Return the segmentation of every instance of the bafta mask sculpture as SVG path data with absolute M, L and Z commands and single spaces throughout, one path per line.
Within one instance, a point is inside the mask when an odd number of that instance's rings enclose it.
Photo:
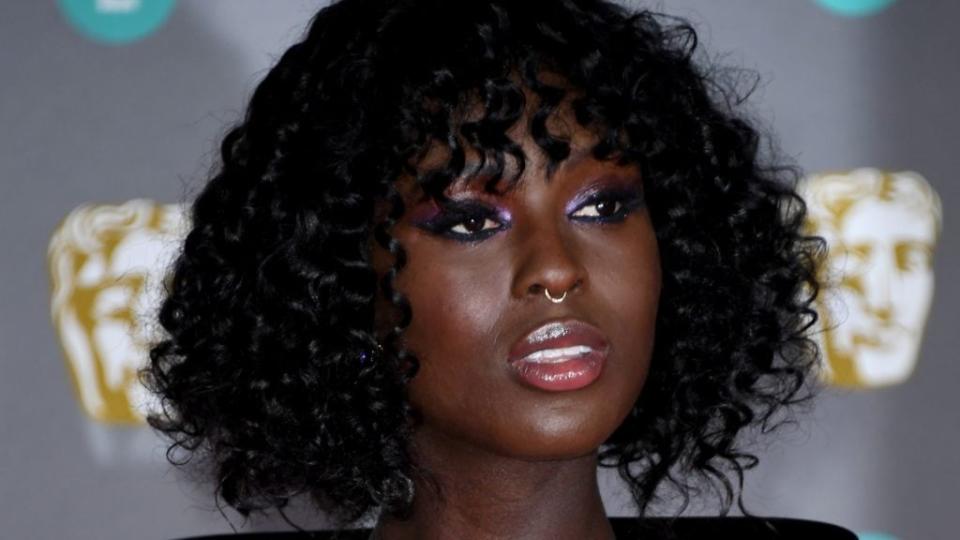
M 144 323 L 159 302 L 163 273 L 172 259 L 177 237 L 184 230 L 180 207 L 156 204 L 146 200 L 134 200 L 121 205 L 86 206 L 76 209 L 66 217 L 51 239 L 48 254 L 52 285 L 52 315 L 82 408 L 92 419 L 109 423 L 141 423 L 150 404 L 148 394 L 137 381 L 136 371 L 144 364 L 152 330 Z
M 827 366 L 825 372 L 834 385 L 864 389 L 901 383 L 907 379 L 916 365 L 934 291 L 933 254 L 941 231 L 942 209 L 939 197 L 924 178 L 912 172 L 891 173 L 873 169 L 859 169 L 847 172 L 814 175 L 803 182 L 801 191 L 808 205 L 808 232 L 824 237 L 829 245 L 829 254 L 822 270 L 826 285 L 818 306 L 820 330 L 817 334 Z

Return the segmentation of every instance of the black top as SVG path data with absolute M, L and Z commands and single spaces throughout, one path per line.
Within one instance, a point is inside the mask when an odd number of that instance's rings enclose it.
M 644 518 L 640 524 L 633 518 L 615 518 L 609 518 L 618 540 L 628 540 L 636 538 L 643 540 L 709 540 L 726 538 L 744 540 L 857 540 L 856 535 L 844 528 L 821 522 L 788 518 L 707 517 L 661 518 Z M 181 540 L 227 540 L 240 537 L 245 540 L 368 540 L 372 529 L 353 529 L 339 531 L 285 532 L 206 536 L 194 537 Z

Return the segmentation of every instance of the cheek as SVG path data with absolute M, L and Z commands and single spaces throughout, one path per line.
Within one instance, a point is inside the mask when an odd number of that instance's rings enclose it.
M 447 401 L 454 407 L 461 403 L 462 393 L 446 391 L 452 388 L 465 389 L 489 380 L 495 346 L 491 339 L 496 333 L 497 321 L 504 308 L 502 303 L 506 297 L 501 270 L 492 267 L 488 257 L 459 257 L 457 261 L 449 260 L 450 256 L 435 249 L 435 241 L 427 246 L 411 242 L 408 251 L 408 264 L 398 280 L 398 287 L 407 297 L 413 313 L 411 323 L 404 333 L 404 344 L 420 359 L 420 370 L 410 384 L 410 399 L 416 405 L 430 403 L 432 408 Z
M 657 311 L 662 283 L 661 264 L 656 237 L 650 224 L 643 219 L 637 226 L 608 237 L 606 242 L 596 244 L 588 258 L 590 265 L 589 271 L 595 292 L 601 295 L 611 307 L 610 311 L 617 314 L 619 320 L 643 325 L 652 324 Z
M 398 279 L 398 287 L 407 297 L 413 312 L 411 324 L 405 333 L 410 347 L 419 346 L 423 351 L 416 351 L 425 355 L 438 346 L 443 349 L 473 345 L 471 337 L 478 335 L 483 335 L 493 326 L 501 292 L 495 274 L 486 270 L 483 261 L 461 261 L 456 264 L 447 261 L 441 256 L 412 249 L 408 251 L 410 263 Z
M 596 313 L 603 314 L 603 319 L 599 321 L 610 333 L 620 350 L 613 358 L 616 363 L 615 370 L 624 382 L 632 380 L 633 384 L 612 385 L 610 392 L 622 392 L 619 397 L 626 401 L 637 398 L 641 391 L 649 370 L 652 355 L 662 284 L 662 271 L 657 242 L 653 230 L 646 221 L 641 221 L 637 227 L 626 229 L 620 234 L 608 235 L 605 242 L 597 244 L 591 251 L 589 271 L 593 288 L 592 293 L 597 295 Z

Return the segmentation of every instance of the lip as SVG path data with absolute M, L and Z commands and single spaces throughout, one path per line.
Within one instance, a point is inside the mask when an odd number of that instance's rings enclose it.
M 566 391 L 585 387 L 599 378 L 610 350 L 609 342 L 599 329 L 583 321 L 574 319 L 548 321 L 541 324 L 520 338 L 510 349 L 508 361 L 521 381 L 531 386 L 548 391 Z

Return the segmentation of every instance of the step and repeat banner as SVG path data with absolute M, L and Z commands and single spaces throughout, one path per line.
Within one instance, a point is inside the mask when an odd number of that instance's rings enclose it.
M 0 175 L 4 256 L 0 390 L 3 445 L 0 466 L 0 538 L 158 538 L 226 531 L 242 522 L 221 515 L 206 486 L 192 483 L 165 465 L 163 442 L 145 426 L 144 415 L 157 404 L 136 380 L 148 345 L 160 332 L 153 320 L 169 265 L 189 225 L 185 202 L 199 189 L 214 161 L 219 136 L 239 115 L 252 87 L 324 2 L 296 0 L 53 0 L 0 6 L 0 66 L 11 83 L 1 92 Z M 828 240 L 831 254 L 820 272 L 828 285 L 816 307 L 826 389 L 818 405 L 775 443 L 760 448 L 761 466 L 747 476 L 747 500 L 755 513 L 832 521 L 856 531 L 863 540 L 921 540 L 951 537 L 951 512 L 960 480 L 960 368 L 954 357 L 960 286 L 950 278 L 959 261 L 950 211 L 958 206 L 957 150 L 960 139 L 960 40 L 947 21 L 960 19 L 960 3 L 901 0 L 793 0 L 789 2 L 667 0 L 654 7 L 693 20 L 710 51 L 759 73 L 764 82 L 751 101 L 751 111 L 806 172 L 799 188 L 809 207 L 807 230 Z M 628 498 L 614 478 L 604 478 L 604 497 L 611 515 L 619 515 Z M 245 530 L 280 528 L 270 517 L 246 524 Z

